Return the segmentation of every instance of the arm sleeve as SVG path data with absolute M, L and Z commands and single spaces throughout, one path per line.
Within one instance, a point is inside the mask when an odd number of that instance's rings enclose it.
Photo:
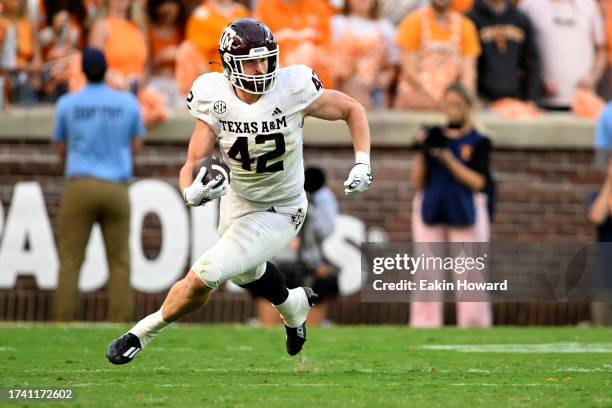
M 67 111 L 64 103 L 60 99 L 60 102 L 58 103 L 54 121 L 53 130 L 53 143 L 65 142 L 67 137 Z
M 220 123 L 218 119 L 212 114 L 211 110 L 215 101 L 214 96 L 215 89 L 211 79 L 206 74 L 196 80 L 187 96 L 187 106 L 190 113 L 196 118 L 201 120 L 210 126 L 213 131 L 218 134 L 221 130 Z

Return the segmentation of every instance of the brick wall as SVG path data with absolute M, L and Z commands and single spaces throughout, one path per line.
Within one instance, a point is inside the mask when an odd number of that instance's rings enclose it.
M 513 150 L 494 150 L 492 160 L 494 173 L 498 183 L 497 215 L 492 228 L 492 240 L 500 242 L 590 242 L 593 238 L 593 228 L 586 222 L 584 200 L 587 193 L 597 188 L 604 179 L 592 165 L 593 153 L 588 151 L 569 152 L 565 151 Z M 381 227 L 386 230 L 391 241 L 411 241 L 410 220 L 411 202 L 414 192 L 408 181 L 415 153 L 408 148 L 378 148 L 373 151 L 374 184 L 372 189 L 363 195 L 347 200 L 342 191 L 342 184 L 352 164 L 353 154 L 350 148 L 329 148 L 305 147 L 306 165 L 316 164 L 327 169 L 330 185 L 339 198 L 340 212 L 358 217 L 370 227 Z M 54 227 L 62 186 L 62 168 L 50 145 L 38 143 L 12 142 L 5 140 L 0 145 L 0 198 L 6 214 L 10 203 L 14 184 L 19 181 L 37 180 L 43 188 L 50 218 Z M 589 317 L 586 306 L 549 305 L 513 306 L 496 306 L 496 322 L 503 323 L 573 323 Z M 136 177 L 141 178 L 156 178 L 175 183 L 187 148 L 181 144 L 148 144 L 136 162 Z M 359 304 L 356 298 L 339 301 L 330 315 L 340 322 L 407 322 L 407 305 L 373 305 Z M 41 311 L 37 314 L 16 314 L 17 305 L 20 301 L 15 291 L 0 292 L 0 319 L 31 318 L 44 321 L 49 317 L 46 306 L 37 306 Z M 251 300 L 220 294 L 220 301 L 234 302 L 242 312 L 225 316 L 218 313 L 214 319 L 209 311 L 198 315 L 205 321 L 243 320 L 253 313 Z M 160 246 L 159 225 L 155 217 L 148 217 L 142 233 L 147 255 L 154 257 Z M 137 300 L 139 316 L 143 314 L 161 299 L 161 295 L 141 295 Z M 20 293 L 24 296 L 41 297 L 50 296 L 36 290 L 30 281 Z M 81 317 L 93 320 L 104 320 L 104 312 L 81 312 Z M 87 296 L 90 302 L 104 298 L 104 292 Z M 41 298 L 42 305 L 49 300 Z
M 492 240 L 500 242 L 590 242 L 593 238 L 593 229 L 586 220 L 584 199 L 588 192 L 598 188 L 604 177 L 593 167 L 593 152 L 505 150 L 495 150 L 492 157 L 493 170 L 498 186 L 497 212 L 492 228 Z M 348 150 L 306 148 L 306 162 L 323 166 L 329 170 L 332 187 L 341 200 L 341 212 L 358 216 L 370 226 L 380 226 L 387 230 L 392 241 L 407 241 L 411 240 L 410 225 L 411 202 L 415 193 L 408 180 L 415 153 L 408 149 L 379 149 L 373 151 L 374 188 L 362 197 L 355 199 L 344 199 L 342 191 L 342 184 L 352 160 L 352 155 Z

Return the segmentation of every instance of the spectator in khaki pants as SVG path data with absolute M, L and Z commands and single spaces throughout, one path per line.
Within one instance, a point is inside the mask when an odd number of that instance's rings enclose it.
M 144 127 L 140 114 L 139 106 L 134 96 L 126 92 L 113 90 L 103 83 L 107 65 L 103 53 L 97 49 L 87 49 L 83 52 L 82 67 L 88 83 L 84 89 L 76 93 L 63 96 L 58 102 L 54 127 L 54 143 L 56 151 L 65 163 L 66 184 L 59 211 L 59 245 L 60 267 L 58 288 L 55 294 L 54 317 L 56 321 L 70 321 L 74 319 L 79 297 L 78 286 L 79 275 L 93 223 L 99 223 L 103 234 L 110 274 L 108 286 L 109 298 L 109 319 L 117 322 L 133 320 L 133 302 L 130 284 L 129 251 L 130 207 L 127 184 L 132 177 L 132 157 L 142 146 Z

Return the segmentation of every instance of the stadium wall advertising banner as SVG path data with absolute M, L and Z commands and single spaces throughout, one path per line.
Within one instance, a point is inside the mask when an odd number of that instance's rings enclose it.
M 355 217 L 340 215 L 335 233 L 325 243 L 324 250 L 327 257 L 341 269 L 339 286 L 343 295 L 349 295 L 361 291 L 362 302 L 407 302 L 413 300 L 431 301 L 438 300 L 453 301 L 459 292 L 468 301 L 603 301 L 611 299 L 610 282 L 604 282 L 597 273 L 597 265 L 603 265 L 601 255 L 612 255 L 612 248 L 599 245 L 544 244 L 540 245 L 501 244 L 385 243 L 385 231 L 375 230 L 366 231 L 364 223 Z M 131 185 L 132 220 L 130 244 L 133 288 L 144 293 L 159 293 L 165 291 L 184 274 L 189 265 L 216 242 L 218 210 L 214 205 L 187 209 L 177 191 L 169 183 L 146 178 Z M 33 275 L 40 289 L 56 289 L 59 263 L 56 244 L 42 189 L 38 182 L 20 182 L 15 185 L 12 200 L 6 216 L 0 211 L 0 289 L 14 289 L 18 276 Z M 99 290 L 107 283 L 109 275 L 101 231 L 97 224 L 92 231 L 80 277 L 79 287 L 84 293 Z M 161 225 L 161 244 L 159 254 L 152 260 L 145 255 L 141 235 L 144 219 L 149 213 L 157 216 Z M 466 259 L 472 263 L 460 268 L 454 263 Z M 440 264 L 438 268 L 419 267 L 436 261 Z M 241 291 L 240 287 L 230 284 L 228 290 Z M 456 290 L 463 281 L 467 283 L 464 290 Z M 447 268 L 448 260 L 454 261 L 451 268 Z
M 131 185 L 130 192 L 132 211 L 130 244 L 132 268 L 131 280 L 133 288 L 144 293 L 158 293 L 166 290 L 186 272 L 186 268 L 217 240 L 217 207 L 212 205 L 187 209 L 179 193 L 169 183 L 146 178 Z M 20 182 L 15 184 L 12 200 L 5 216 L 0 205 L 0 289 L 14 289 L 18 276 L 23 275 L 34 276 L 40 289 L 56 289 L 59 264 L 56 244 L 42 189 L 38 182 Z M 342 294 L 349 295 L 360 290 L 360 245 L 362 241 L 384 239 L 384 231 L 373 229 L 366 235 L 365 224 L 357 218 L 340 214 L 335 232 L 325 243 L 324 250 L 329 259 L 341 268 L 339 285 Z M 92 231 L 86 253 L 86 259 L 82 267 L 79 283 L 80 291 L 89 292 L 102 288 L 108 280 L 108 270 L 100 227 L 96 225 Z M 162 238 L 160 253 L 153 259 L 149 259 L 144 252 L 140 233 L 144 219 L 149 214 L 155 214 L 161 222 Z M 229 290 L 241 290 L 233 284 Z

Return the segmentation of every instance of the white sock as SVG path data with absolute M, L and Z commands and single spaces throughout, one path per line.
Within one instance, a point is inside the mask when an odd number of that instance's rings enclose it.
M 281 304 L 275 306 L 280 313 L 282 319 L 287 326 L 293 328 L 301 326 L 306 319 L 309 308 L 305 309 L 304 303 L 308 304 L 308 300 L 304 291 L 301 287 L 293 289 L 289 289 L 289 294 L 286 300 Z
M 147 316 L 138 322 L 129 332 L 135 335 L 139 338 L 141 345 L 144 348 L 153 338 L 157 336 L 161 330 L 169 324 L 169 323 L 163 320 L 161 308 L 156 312 Z

